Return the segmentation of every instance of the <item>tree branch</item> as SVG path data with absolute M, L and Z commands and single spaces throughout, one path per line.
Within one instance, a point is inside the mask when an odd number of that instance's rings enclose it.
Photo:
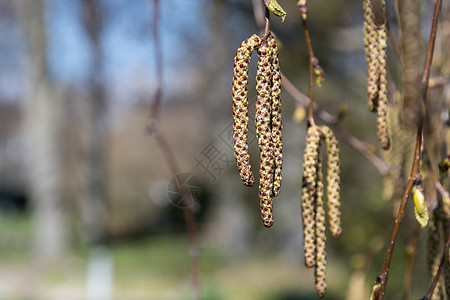
M 448 254 L 450 245 L 450 234 L 448 237 L 447 235 L 447 240 L 446 244 L 441 260 L 438 270 L 433 278 L 429 291 L 427 293 L 421 300 L 431 300 L 434 290 L 436 287 L 438 283 L 444 268 L 445 264 L 447 261 Z M 448 226 L 448 224 L 445 225 Z
M 159 125 L 160 115 L 159 109 L 163 93 L 163 78 L 162 55 L 161 43 L 159 37 L 159 0 L 153 0 L 153 31 L 155 48 L 156 80 L 156 92 L 151 107 L 150 116 L 147 125 L 148 130 L 152 134 L 165 158 L 173 175 L 175 176 L 180 173 L 180 167 L 178 163 L 171 147 L 161 130 Z M 191 271 L 191 284 L 193 299 L 197 300 L 201 299 L 200 278 L 199 248 L 198 244 L 197 229 L 195 214 L 192 206 L 193 198 L 189 188 L 184 185 L 180 185 L 180 192 L 184 205 L 183 212 L 186 225 L 189 244 L 189 252 Z
M 419 120 L 420 120 L 416 138 L 416 142 L 413 165 L 411 171 L 410 177 L 402 198 L 399 210 L 395 223 L 394 228 L 383 266 L 375 281 L 375 285 L 380 283 L 380 288 L 376 292 L 377 294 L 374 298 L 378 300 L 383 300 L 387 283 L 390 264 L 392 257 L 399 228 L 400 225 L 403 218 L 407 202 L 414 182 L 420 178 L 420 163 L 423 133 L 423 116 L 420 116 Z M 442 0 L 437 0 L 435 5 L 430 36 L 422 78 L 423 91 L 422 96 L 423 103 L 426 103 L 427 99 L 427 92 L 434 49 L 438 21 L 442 4 Z

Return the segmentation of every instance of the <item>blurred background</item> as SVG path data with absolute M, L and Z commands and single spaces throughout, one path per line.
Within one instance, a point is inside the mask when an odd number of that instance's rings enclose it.
M 231 85 L 234 55 L 241 41 L 260 31 L 255 20 L 252 0 L 159 0 L 159 19 L 154 23 L 154 2 L 149 0 L 0 0 L 0 299 L 191 299 L 189 246 L 177 179 L 182 178 L 196 191 L 195 206 L 200 254 L 200 280 L 203 299 L 315 299 L 314 271 L 304 268 L 300 196 L 306 122 L 293 121 L 296 101 L 283 90 L 284 155 L 283 184 L 280 195 L 275 199 L 274 226 L 269 229 L 263 227 L 259 215 L 258 190 L 242 186 L 234 160 L 230 132 L 232 125 Z M 372 284 L 382 265 L 396 210 L 396 201 L 384 201 L 382 177 L 375 167 L 338 135 L 341 148 L 342 172 L 342 211 L 343 233 L 339 241 L 328 236 L 328 290 L 324 299 L 368 299 Z M 375 115 L 369 113 L 367 108 L 361 1 L 352 0 L 310 1 L 308 22 L 314 50 L 327 77 L 321 88 L 315 88 L 315 101 L 333 115 L 346 112 L 340 124 L 355 137 L 376 147 Z M 279 41 L 281 70 L 300 91 L 308 93 L 308 61 L 301 20 L 295 1 L 278 0 L 287 12 L 285 23 L 273 16 L 271 26 Z M 153 28 L 157 23 L 162 57 L 162 94 L 160 110 L 160 129 L 166 138 L 184 175 L 176 178 L 147 126 L 158 78 Z M 401 228 L 387 289 L 387 299 L 401 299 L 407 246 L 417 226 L 409 205 L 407 215 Z M 414 273 L 411 298 L 421 298 L 428 286 L 425 258 L 426 234 L 421 234 Z M 388 60 L 392 82 L 398 84 L 400 66 L 389 43 Z M 250 151 L 255 173 L 258 165 L 258 148 L 254 134 L 250 133 Z M 426 1 L 423 7 L 424 22 L 429 23 L 433 3 Z M 250 79 L 249 98 L 255 98 L 254 79 Z M 255 78 L 255 62 L 253 58 L 249 78 Z M 393 18 L 390 29 L 396 34 L 396 22 Z

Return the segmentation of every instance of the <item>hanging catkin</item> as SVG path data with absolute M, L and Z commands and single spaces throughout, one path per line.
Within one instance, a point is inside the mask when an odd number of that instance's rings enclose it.
M 324 187 L 322 169 L 322 161 L 319 148 L 317 167 L 316 192 L 315 226 L 316 244 L 316 251 L 315 274 L 315 285 L 317 294 L 321 297 L 325 294 L 327 285 L 326 278 L 326 249 L 325 216 L 324 203 L 323 199 L 324 191 Z
M 259 191 L 261 214 L 264 226 L 268 227 L 272 226 L 273 222 L 272 204 L 273 200 L 273 185 L 275 164 L 274 163 L 274 153 L 272 137 L 271 118 L 272 80 L 272 46 L 267 42 L 263 42 L 258 49 L 258 59 L 256 80 L 257 92 L 256 112 L 255 119 L 256 130 L 260 154 L 260 170 Z
M 248 128 L 248 73 L 251 54 L 258 48 L 261 43 L 261 38 L 256 34 L 249 38 L 243 41 L 237 51 L 234 64 L 233 91 L 233 117 L 234 121 L 233 125 L 234 135 L 234 152 L 241 179 L 244 184 L 248 186 L 253 186 L 254 180 L 249 160 L 248 141 L 247 142 Z
M 271 35 L 268 36 L 268 44 L 272 49 L 272 93 L 271 98 L 272 102 L 271 106 L 272 124 L 272 138 L 275 167 L 274 174 L 273 197 L 277 196 L 281 189 L 282 175 L 282 165 L 283 161 L 282 148 L 282 125 L 281 96 L 280 98 L 281 90 L 281 75 L 278 57 L 278 47 L 275 38 Z
M 315 199 L 317 195 L 316 188 L 317 173 L 322 171 L 317 169 L 319 152 L 318 152 L 320 141 L 320 131 L 318 126 L 310 126 L 307 131 L 305 153 L 304 151 L 303 170 L 302 199 L 302 212 L 304 241 L 304 250 L 305 266 L 308 268 L 315 266 L 316 260 L 316 228 L 315 215 L 316 206 Z
M 342 231 L 340 219 L 341 212 L 340 205 L 340 168 L 339 149 L 337 140 L 334 134 L 330 128 L 326 126 L 321 126 L 320 128 L 326 147 L 328 160 L 327 171 L 327 192 L 329 215 L 329 224 L 331 233 L 335 238 L 339 237 Z
M 377 112 L 377 132 L 382 149 L 388 150 L 390 146 L 387 117 L 388 106 L 387 93 L 386 49 L 387 45 L 387 30 L 385 14 L 385 0 L 380 0 L 379 5 L 375 9 L 371 0 L 363 0 L 364 20 L 364 46 L 366 57 L 368 74 L 367 75 L 367 90 L 369 107 L 370 111 Z
M 315 280 L 316 292 L 321 298 L 325 293 L 327 285 L 326 280 L 326 246 L 324 198 L 324 184 L 322 166 L 322 160 L 320 148 L 321 139 L 325 145 L 327 157 L 327 189 L 329 224 L 330 231 L 335 238 L 339 237 L 342 231 L 340 218 L 341 214 L 340 205 L 340 166 L 338 142 L 332 131 L 329 127 L 313 125 L 308 128 L 307 133 L 303 164 L 302 195 L 302 212 L 304 243 L 304 254 L 305 264 L 307 268 L 315 267 Z

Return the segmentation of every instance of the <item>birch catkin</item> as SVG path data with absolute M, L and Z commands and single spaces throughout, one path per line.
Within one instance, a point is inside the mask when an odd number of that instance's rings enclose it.
M 370 111 L 377 111 L 377 93 L 378 89 L 377 85 L 378 77 L 378 60 L 377 58 L 378 54 L 377 39 L 377 35 L 375 23 L 375 17 L 372 8 L 371 0 L 364 0 L 363 4 L 364 16 L 364 41 L 368 73 L 368 81 L 367 90 L 369 101 L 369 107 Z
M 255 124 L 260 156 L 259 191 L 261 214 L 264 226 L 269 227 L 273 224 L 272 202 L 274 197 L 280 192 L 282 177 L 282 139 L 281 86 L 281 75 L 278 57 L 278 45 L 273 35 L 269 33 L 266 40 L 254 35 L 242 43 L 237 52 L 234 66 L 233 93 L 234 141 L 235 155 L 241 179 L 245 185 L 250 186 L 254 185 L 254 178 L 250 168 L 247 137 L 248 129 L 248 101 L 247 97 L 248 87 L 248 70 L 251 53 L 257 50 L 258 56 L 256 83 L 257 100 L 256 107 Z
M 331 129 L 326 126 L 321 126 L 313 125 L 307 129 L 306 143 L 303 164 L 302 199 L 302 213 L 304 240 L 304 254 L 305 264 L 307 268 L 315 267 L 315 280 L 316 292 L 321 298 L 325 293 L 327 285 L 326 280 L 326 253 L 325 214 L 323 197 L 324 195 L 324 185 L 322 169 L 322 158 L 320 152 L 320 141 L 324 141 L 327 153 L 327 192 L 329 216 L 329 227 L 332 234 L 335 238 L 339 237 L 342 231 L 340 218 L 341 214 L 340 207 L 340 166 L 338 142 Z
M 234 152 L 241 179 L 244 184 L 248 186 L 253 186 L 254 182 L 254 178 L 251 169 L 249 158 L 248 143 L 247 139 L 248 131 L 248 73 L 251 54 L 258 48 L 261 43 L 261 38 L 255 34 L 253 36 L 243 42 L 238 49 L 236 55 L 234 65 L 233 90 L 233 115 L 234 121 L 233 125 L 234 135 Z
M 325 214 L 323 198 L 324 192 L 324 187 L 322 169 L 322 161 L 319 150 L 317 166 L 316 200 L 315 222 L 316 246 L 315 278 L 315 285 L 317 294 L 321 297 L 325 294 L 327 285 L 326 280 L 326 244 L 325 221 Z
M 339 237 L 342 231 L 340 217 L 341 213 L 340 206 L 340 168 L 339 149 L 337 140 L 334 134 L 330 128 L 326 126 L 321 126 L 320 128 L 323 138 L 324 139 L 328 157 L 327 174 L 327 192 L 329 215 L 329 224 L 331 233 L 335 238 Z
M 378 44 L 378 53 L 379 81 L 378 93 L 377 122 L 377 129 L 378 135 L 382 148 L 386 150 L 390 148 L 390 142 L 387 121 L 388 102 L 387 99 L 387 79 L 386 60 L 387 32 L 386 25 L 383 23 L 377 31 L 378 35 L 377 38 Z
M 316 226 L 315 217 L 316 211 L 315 203 L 317 194 L 316 189 L 317 172 L 322 172 L 317 168 L 319 152 L 318 152 L 320 141 L 320 131 L 318 126 L 310 126 L 307 131 L 305 153 L 304 151 L 303 170 L 302 199 L 302 214 L 304 238 L 304 250 L 305 266 L 308 268 L 315 266 L 316 260 Z
M 272 102 L 271 106 L 272 124 L 272 137 L 274 156 L 275 169 L 274 172 L 274 176 L 273 197 L 277 196 L 280 192 L 282 179 L 282 165 L 283 161 L 282 148 L 282 122 L 281 99 L 280 95 L 281 93 L 281 75 L 278 57 L 278 48 L 277 43 L 273 36 L 269 34 L 268 41 L 268 45 L 272 47 L 272 81 L 271 98 Z
M 268 227 L 272 226 L 273 222 L 272 204 L 273 200 L 274 162 L 274 153 L 272 137 L 271 119 L 272 79 L 272 47 L 267 43 L 262 43 L 258 50 L 258 58 L 256 82 L 257 90 L 257 97 L 255 121 L 258 142 L 260 153 L 260 171 L 259 190 L 261 213 L 264 226 Z
M 377 132 L 382 148 L 386 150 L 390 148 L 390 142 L 387 121 L 387 113 L 388 109 L 387 96 L 386 56 L 387 38 L 387 29 L 385 15 L 385 0 L 380 0 L 380 7 L 377 6 L 378 20 L 376 17 L 375 9 L 371 0 L 364 0 L 363 4 L 364 16 L 364 46 L 366 57 L 368 73 L 367 76 L 367 90 L 369 107 L 370 111 L 377 112 Z

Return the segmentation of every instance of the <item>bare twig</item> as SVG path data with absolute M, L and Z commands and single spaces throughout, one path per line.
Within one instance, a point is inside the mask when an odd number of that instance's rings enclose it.
M 154 5 L 153 14 L 153 32 L 155 57 L 156 77 L 156 89 L 151 109 L 151 114 L 150 116 L 151 120 L 159 121 L 159 109 L 162 96 L 163 75 L 162 64 L 162 51 L 159 34 L 159 21 L 160 17 L 159 15 L 160 11 L 159 6 L 159 0 L 153 0 L 153 7 Z M 156 125 L 158 125 L 153 123 L 151 128 Z
M 389 169 L 384 161 L 371 151 L 369 146 L 364 142 L 360 140 L 354 136 L 341 126 L 335 116 L 320 108 L 313 102 L 313 107 L 314 111 L 318 117 L 330 125 L 336 132 L 340 136 L 349 144 L 356 150 L 362 154 L 370 163 L 372 163 L 377 170 L 381 175 L 386 175 L 389 171 Z M 303 106 L 307 106 L 309 103 L 309 98 L 297 89 L 287 77 L 282 73 L 282 85 L 285 90 L 293 97 L 296 102 Z
M 419 170 L 420 163 L 422 140 L 422 126 L 420 126 L 417 133 L 415 151 L 413 164 L 410 176 L 402 198 L 400 206 L 395 222 L 394 228 L 385 259 L 385 261 L 382 269 L 375 280 L 375 284 L 380 284 L 380 288 L 375 296 L 375 299 L 380 300 L 384 299 L 384 294 L 388 278 L 389 269 L 400 225 L 403 219 L 407 202 L 414 182 L 420 178 L 420 168 Z
M 424 71 L 422 77 L 422 83 L 424 87 L 424 92 L 423 97 L 425 103 L 426 101 L 426 95 L 428 87 L 432 62 L 433 58 L 435 44 L 437 28 L 437 24 L 439 20 L 439 17 L 442 5 L 442 0 L 436 0 L 433 17 L 431 29 L 425 63 L 424 67 Z
M 253 9 L 256 23 L 257 23 L 258 28 L 263 28 L 265 24 L 264 21 L 265 14 L 264 11 L 264 6 L 261 0 L 252 0 Z
M 265 11 L 265 23 L 264 30 L 262 38 L 264 42 L 266 42 L 268 37 L 270 33 L 270 12 L 266 6 Z
M 405 69 L 405 65 L 403 60 L 402 55 L 399 48 L 394 36 L 391 31 L 389 27 L 388 29 L 388 34 L 393 46 L 398 59 L 399 59 L 403 72 Z
M 419 116 L 419 125 L 417 133 L 414 159 L 409 180 L 404 192 L 392 235 L 385 259 L 385 261 L 382 269 L 375 280 L 375 284 L 380 284 L 380 288 L 374 298 L 378 300 L 383 300 L 388 277 L 388 273 L 400 224 L 403 218 L 406 206 L 414 181 L 420 178 L 420 162 L 423 132 L 423 116 Z M 437 26 L 438 21 L 442 4 L 442 0 L 437 0 L 435 6 L 430 36 L 422 78 L 422 85 L 423 90 L 422 97 L 423 102 L 426 103 L 428 86 L 436 36 Z
M 417 249 L 419 237 L 421 231 L 421 227 L 418 223 L 410 241 L 406 248 L 407 262 L 407 264 L 404 278 L 403 291 L 403 300 L 408 300 L 410 296 L 412 279 L 414 263 L 417 251 Z
M 307 45 L 309 60 L 309 96 L 308 117 L 308 123 L 310 126 L 314 126 L 315 124 L 313 112 L 313 70 L 315 63 L 317 59 L 314 55 L 311 42 L 306 20 L 302 18 L 303 25 L 306 43 Z
M 446 262 L 447 262 L 448 253 L 450 245 L 450 234 L 448 237 L 447 235 L 447 240 L 446 244 L 441 260 L 438 270 L 433 278 L 429 291 L 427 293 L 421 300 L 431 300 L 434 290 L 436 287 L 438 283 L 440 278 Z
M 156 83 L 156 92 L 151 107 L 150 117 L 148 121 L 147 128 L 156 140 L 158 146 L 165 157 L 171 171 L 174 176 L 180 173 L 180 168 L 172 149 L 170 145 L 161 130 L 159 125 L 160 115 L 159 109 L 163 93 L 163 79 L 162 56 L 161 44 L 159 37 L 159 0 L 153 0 L 154 11 L 153 20 L 153 30 L 155 49 L 156 74 L 157 78 Z M 192 207 L 193 199 L 190 190 L 183 184 L 180 188 L 180 193 L 184 202 L 183 212 L 186 225 L 189 244 L 189 251 L 191 270 L 191 284 L 193 299 L 197 300 L 201 299 L 200 280 L 199 248 L 198 244 L 197 229 L 195 214 Z

